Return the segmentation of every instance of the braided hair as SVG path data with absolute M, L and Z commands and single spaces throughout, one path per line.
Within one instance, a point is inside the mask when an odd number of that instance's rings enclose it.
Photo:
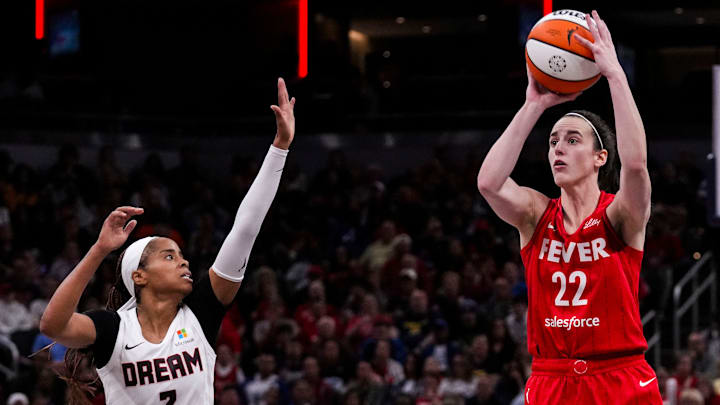
M 78 348 L 68 349 L 65 354 L 64 365 L 58 373 L 60 378 L 66 382 L 68 387 L 68 400 L 70 405 L 91 405 L 90 399 L 101 386 L 99 378 L 89 380 L 82 375 L 83 366 L 95 367 L 94 355 L 90 347 Z M 115 281 L 109 292 L 106 309 L 110 311 L 116 311 L 132 297 L 122 281 L 122 262 L 125 252 L 124 250 L 117 259 Z M 154 251 L 151 241 L 146 247 L 141 256 L 138 267 L 144 267 L 148 258 Z M 140 303 L 140 289 L 136 284 L 135 289 L 135 299 Z

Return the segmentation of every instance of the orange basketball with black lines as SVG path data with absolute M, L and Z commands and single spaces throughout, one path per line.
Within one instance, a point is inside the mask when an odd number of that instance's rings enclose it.
M 584 12 L 572 10 L 557 10 L 541 18 L 530 31 L 525 49 L 526 62 L 533 77 L 546 88 L 557 93 L 568 94 L 585 90 L 597 82 L 600 77 L 600 73 L 594 60 L 592 52 L 573 37 L 574 32 L 594 43 Z

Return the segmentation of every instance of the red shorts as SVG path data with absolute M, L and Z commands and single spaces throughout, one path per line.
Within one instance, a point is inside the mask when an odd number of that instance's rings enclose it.
M 629 405 L 663 405 L 655 373 L 645 360 L 644 355 L 634 355 L 606 360 L 544 359 L 534 359 L 532 365 L 532 373 L 525 387 L 525 405 L 555 404 L 588 405 L 598 404 Z

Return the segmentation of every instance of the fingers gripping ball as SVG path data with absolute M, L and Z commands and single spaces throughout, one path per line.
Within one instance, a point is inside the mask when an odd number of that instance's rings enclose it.
M 569 94 L 585 90 L 594 84 L 600 77 L 600 72 L 595 63 L 592 51 L 581 44 L 572 34 L 576 33 L 592 42 L 593 38 L 584 13 L 572 10 L 557 10 L 545 16 L 537 22 L 530 32 L 526 45 L 526 61 L 532 75 L 543 86 L 556 93 Z

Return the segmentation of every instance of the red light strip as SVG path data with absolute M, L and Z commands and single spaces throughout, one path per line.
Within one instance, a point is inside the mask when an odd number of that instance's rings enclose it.
M 543 0 L 543 15 L 546 15 L 552 12 L 552 0 Z
M 298 52 L 299 56 L 298 65 L 298 78 L 305 78 L 308 74 L 308 0 L 299 0 L 298 5 Z
M 44 38 L 44 28 L 45 0 L 36 0 L 35 3 L 36 7 L 35 8 L 35 38 L 39 40 Z

